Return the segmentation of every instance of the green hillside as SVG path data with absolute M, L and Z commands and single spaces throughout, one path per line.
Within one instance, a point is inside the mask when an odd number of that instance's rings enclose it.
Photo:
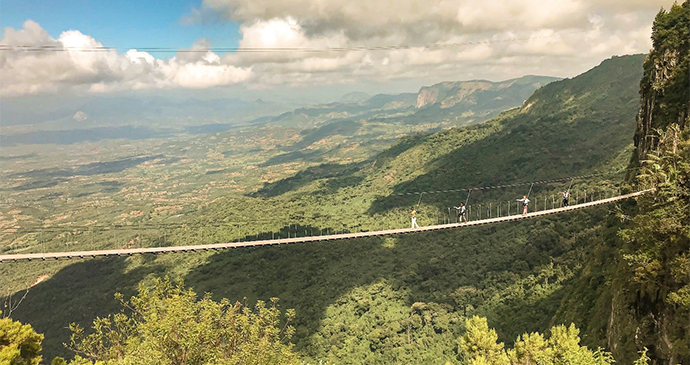
M 394 95 L 379 94 L 372 97 L 359 94 L 348 95 L 340 102 L 301 108 L 261 122 L 267 125 L 303 129 L 300 133 L 300 140 L 289 147 L 287 152 L 268 162 L 267 165 L 300 161 L 315 163 L 328 161 L 335 155 L 344 156 L 353 148 L 361 147 L 366 151 L 381 152 L 380 146 L 390 147 L 398 137 L 412 133 L 427 133 L 454 127 L 484 122 L 511 108 L 519 107 L 535 90 L 559 79 L 545 76 L 526 76 L 521 78 L 499 82 L 475 81 L 446 82 L 422 88 L 419 92 Z M 330 148 L 324 149 L 324 141 L 330 142 Z M 362 154 L 353 153 L 355 159 Z
M 408 207 L 417 201 L 418 196 L 403 198 L 396 194 L 400 193 L 495 185 L 515 182 L 559 178 L 595 172 L 609 171 L 624 168 L 630 152 L 638 99 L 638 85 L 642 71 L 640 67 L 644 57 L 640 55 L 616 58 L 604 62 L 598 67 L 576 78 L 553 83 L 542 88 L 526 101 L 524 107 L 506 112 L 494 120 L 473 127 L 452 129 L 434 134 L 409 137 L 376 157 L 371 163 L 347 168 L 326 165 L 298 174 L 293 178 L 264 186 L 260 192 L 272 196 L 280 192 L 287 203 L 301 200 L 306 193 L 334 191 L 322 187 L 335 185 L 348 192 L 349 200 L 366 208 L 369 215 L 384 214 L 395 208 Z M 424 196 L 425 203 L 435 203 L 439 209 L 457 204 L 458 198 L 464 200 L 464 194 Z M 476 195 L 476 201 L 496 198 L 496 194 Z M 536 192 L 554 187 L 535 186 Z M 511 194 L 522 195 L 523 191 L 516 191 Z M 353 210 L 352 215 L 361 214 Z
M 13 316 L 45 334 L 45 358 L 68 353 L 60 346 L 70 334 L 65 327 L 71 321 L 87 324 L 92 318 L 118 309 L 112 293 L 133 294 L 137 284 L 165 274 L 183 278 L 199 292 L 210 291 L 216 296 L 242 301 L 280 297 L 282 308 L 295 308 L 296 348 L 308 361 L 324 360 L 339 363 L 439 363 L 457 360 L 456 338 L 462 334 L 466 315 L 485 315 L 504 341 L 513 341 L 517 335 L 527 331 L 543 331 L 555 322 L 554 317 L 594 243 L 603 243 L 599 229 L 614 216 L 605 208 L 540 219 L 473 229 L 398 237 L 196 254 L 135 257 L 70 263 L 25 263 L 0 266 L 0 275 L 22 270 L 26 278 L 45 271 L 56 273 L 32 289 Z M 627 56 L 610 59 L 581 76 L 547 85 L 530 97 L 522 108 L 512 110 L 487 123 L 407 138 L 371 160 L 349 165 L 324 165 L 304 170 L 285 180 L 267 184 L 255 194 L 226 196 L 202 207 L 186 222 L 187 228 L 168 232 L 166 243 L 211 242 L 278 233 L 300 234 L 304 231 L 375 229 L 407 225 L 405 208 L 417 203 L 418 196 L 393 194 L 529 181 L 616 170 L 626 166 L 630 153 L 644 56 Z M 425 196 L 421 209 L 420 224 L 429 224 L 465 194 Z M 524 187 L 478 194 L 472 202 L 507 201 L 526 193 Z M 613 181 L 576 181 L 575 189 L 613 188 Z M 535 185 L 534 196 L 545 198 L 563 185 Z M 582 337 L 587 344 L 599 344 L 599 339 L 588 334 Z M 218 222 L 229 224 L 216 228 L 209 225 Z

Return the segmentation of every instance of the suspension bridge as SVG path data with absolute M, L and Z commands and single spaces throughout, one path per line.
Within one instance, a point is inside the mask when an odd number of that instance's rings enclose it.
M 417 228 L 409 228 L 359 232 L 274 239 L 239 242 L 175 246 L 130 248 L 102 250 L 54 252 L 0 255 L 0 263 L 25 261 L 44 260 L 77 259 L 104 257 L 118 257 L 146 254 L 180 253 L 244 248 L 330 241 L 401 235 L 457 229 L 525 220 L 609 204 L 637 197 L 650 191 L 650 190 L 635 192 L 591 201 L 569 206 L 555 208 L 532 212 L 525 215 L 519 214 L 502 216 L 459 223 L 450 223 L 424 226 Z

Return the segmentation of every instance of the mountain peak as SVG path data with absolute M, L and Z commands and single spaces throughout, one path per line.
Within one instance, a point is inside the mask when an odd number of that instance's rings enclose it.
M 345 104 L 352 104 L 366 101 L 370 99 L 371 97 L 370 95 L 364 92 L 352 92 L 344 95 L 340 98 L 339 102 Z
M 461 103 L 476 104 L 479 99 L 495 99 L 497 95 L 493 95 L 500 90 L 504 93 L 513 94 L 521 102 L 533 92 L 540 87 L 559 79 L 554 77 L 536 76 L 524 76 L 524 77 L 498 82 L 493 82 L 485 80 L 478 80 L 460 81 L 456 82 L 448 81 L 421 88 L 418 94 L 417 99 L 416 108 L 419 109 L 434 105 L 438 105 L 442 109 L 451 108 Z M 504 94 L 501 98 L 505 98 Z

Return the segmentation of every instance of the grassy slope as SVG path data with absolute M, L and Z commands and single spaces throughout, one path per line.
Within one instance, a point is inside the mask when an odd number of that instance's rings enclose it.
M 487 315 L 505 341 L 524 331 L 543 330 L 549 324 L 592 241 L 598 239 L 596 228 L 608 215 L 605 209 L 456 232 L 226 252 L 92 261 L 71 264 L 32 290 L 15 316 L 47 334 L 45 344 L 48 357 L 58 354 L 68 332 L 64 327 L 71 321 L 84 322 L 114 310 L 115 301 L 110 299 L 115 291 L 132 292 L 137 282 L 164 273 L 185 277 L 189 285 L 234 300 L 281 297 L 283 307 L 295 307 L 298 313 L 296 342 L 301 352 L 314 359 L 329 359 L 344 363 L 436 362 L 454 359 L 453 340 L 460 333 L 464 312 Z M 198 224 L 221 217 L 248 219 L 274 216 L 331 214 L 325 223 L 303 217 L 300 223 L 341 228 L 359 223 L 374 229 L 388 213 L 410 205 L 408 199 L 387 197 L 393 192 L 490 184 L 566 176 L 611 168 L 611 163 L 622 166 L 628 159 L 623 153 L 633 133 L 641 55 L 607 61 L 583 76 L 549 85 L 534 94 L 523 109 L 511 111 L 486 124 L 407 139 L 355 171 L 346 167 L 326 176 L 317 171 L 287 182 L 289 189 L 275 183 L 273 195 L 224 198 L 199 211 Z M 245 223 L 244 233 L 275 230 L 281 222 Z M 428 200 L 426 211 L 443 208 L 453 196 Z M 45 263 L 29 263 L 24 270 L 46 271 Z

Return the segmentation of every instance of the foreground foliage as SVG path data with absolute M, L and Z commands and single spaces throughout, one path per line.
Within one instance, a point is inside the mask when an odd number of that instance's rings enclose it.
M 548 337 L 536 332 L 519 336 L 512 349 L 504 350 L 504 344 L 497 342 L 498 337 L 495 330 L 489 328 L 486 318 L 474 316 L 466 321 L 466 333 L 459 341 L 459 351 L 469 365 L 524 365 L 551 364 L 574 365 L 605 365 L 614 363 L 612 354 L 599 350 L 593 351 L 584 346 L 580 346 L 579 330 L 572 324 L 567 327 L 563 325 L 552 327 Z
M 103 318 L 97 318 L 93 323 L 93 333 L 87 334 L 83 328 L 77 325 L 71 325 L 72 335 L 69 347 L 78 354 L 71 365 L 98 364 L 190 364 L 297 364 L 297 358 L 290 345 L 283 342 L 291 337 L 293 330 L 287 323 L 280 328 L 280 312 L 276 307 L 276 298 L 269 307 L 259 300 L 253 310 L 239 303 L 232 304 L 226 298 L 217 303 L 207 295 L 200 299 L 192 289 L 185 289 L 181 281 L 174 283 L 166 279 L 156 281 L 152 290 L 140 285 L 138 295 L 127 301 L 117 295 L 123 307 L 122 312 Z M 288 323 L 294 316 L 294 311 L 287 310 Z
M 41 343 L 43 339 L 43 335 L 36 333 L 31 325 L 18 322 L 11 319 L 2 317 L 2 312 L 0 312 L 0 364 L 19 365 L 36 365 L 40 363 L 42 359 L 40 354 L 41 350 Z

